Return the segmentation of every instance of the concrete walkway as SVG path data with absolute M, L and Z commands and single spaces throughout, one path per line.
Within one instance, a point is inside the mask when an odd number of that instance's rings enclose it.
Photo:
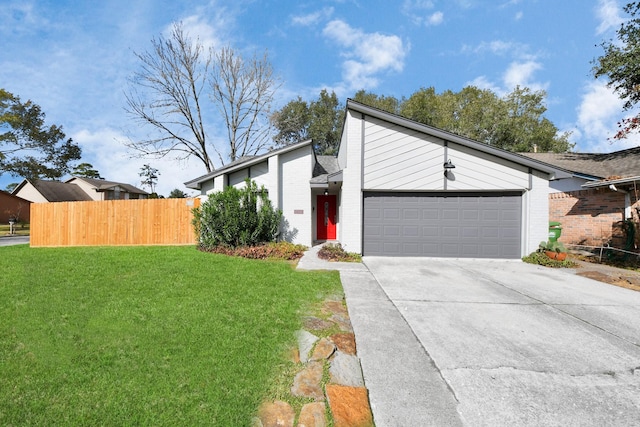
M 457 410 L 455 397 L 443 379 L 433 361 L 426 352 L 403 317 L 379 285 L 365 264 L 355 263 L 327 262 L 316 257 L 321 245 L 317 245 L 307 251 L 296 267 L 300 270 L 339 270 L 356 341 L 357 349 L 376 427 L 419 426 L 462 426 Z

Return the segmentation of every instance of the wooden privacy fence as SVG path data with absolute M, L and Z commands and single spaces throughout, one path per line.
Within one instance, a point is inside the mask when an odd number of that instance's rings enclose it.
M 39 203 L 35 203 L 31 205 L 30 242 L 32 247 L 127 245 L 184 245 L 195 244 L 196 240 L 192 220 L 192 208 L 200 206 L 200 199 L 194 198 L 186 199 L 161 199 Z

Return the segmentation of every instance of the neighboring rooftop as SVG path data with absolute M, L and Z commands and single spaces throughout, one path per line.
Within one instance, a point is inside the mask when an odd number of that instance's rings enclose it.
M 640 174 L 640 146 L 628 149 L 605 154 L 601 153 L 520 153 L 521 155 L 550 164 L 575 173 L 603 179 L 613 177 L 623 177 L 636 176 Z
M 30 182 L 42 195 L 45 198 L 50 202 L 77 201 L 89 201 L 93 200 L 90 196 L 83 191 L 80 187 L 74 184 L 70 184 L 56 181 L 35 180 Z
M 82 177 L 74 177 L 67 181 L 67 183 L 75 179 L 80 179 L 96 187 L 97 191 L 105 191 L 110 190 L 116 187 L 120 187 L 129 193 L 140 194 L 148 195 L 149 193 L 134 186 L 126 183 L 114 182 L 101 179 L 88 178 Z

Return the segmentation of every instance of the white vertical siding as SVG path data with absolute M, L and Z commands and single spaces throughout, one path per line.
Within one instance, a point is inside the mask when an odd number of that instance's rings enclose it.
M 343 170 L 343 176 L 342 193 L 340 199 L 339 219 L 341 223 L 339 230 L 338 238 L 346 251 L 362 253 L 362 247 L 362 143 L 363 121 L 360 113 L 348 110 L 345 119 L 345 126 L 340 154 L 348 159 L 346 163 L 339 163 Z M 343 145 L 346 145 L 346 149 L 343 153 Z

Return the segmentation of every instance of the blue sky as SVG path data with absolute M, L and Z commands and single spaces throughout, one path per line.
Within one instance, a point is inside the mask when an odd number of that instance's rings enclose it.
M 146 162 L 160 170 L 158 192 L 165 195 L 174 188 L 184 189 L 182 182 L 201 175 L 205 169 L 195 162 L 178 163 L 168 160 L 132 159 L 123 143 L 127 136 L 144 134 L 124 112 L 124 93 L 138 64 L 134 53 L 150 49 L 151 39 L 167 33 L 173 23 L 181 20 L 187 32 L 212 47 L 230 46 L 246 55 L 268 50 L 270 61 L 283 83 L 277 94 L 276 109 L 297 96 L 314 100 L 322 88 L 335 91 L 342 102 L 361 88 L 381 95 L 408 96 L 420 88 L 433 86 L 439 92 L 474 85 L 505 95 L 518 85 L 547 91 L 547 117 L 562 130 L 572 131 L 571 139 L 579 152 L 606 152 L 638 146 L 638 137 L 613 143 L 607 139 L 615 133 L 617 121 L 624 116 L 621 101 L 599 80 L 593 79 L 591 61 L 602 53 L 599 43 L 615 37 L 615 31 L 625 17 L 622 7 L 627 1 L 607 0 L 405 0 L 394 1 L 366 0 L 261 1 L 237 0 L 188 1 L 108 0 L 97 2 L 70 0 L 0 0 L 0 86 L 12 93 L 40 105 L 47 116 L 47 123 L 63 126 L 64 132 L 83 148 L 83 161 L 93 164 L 105 178 L 140 185 L 139 168 Z M 224 138 L 217 125 L 208 129 L 211 139 Z M 0 177 L 0 188 L 20 179 L 4 175 Z

